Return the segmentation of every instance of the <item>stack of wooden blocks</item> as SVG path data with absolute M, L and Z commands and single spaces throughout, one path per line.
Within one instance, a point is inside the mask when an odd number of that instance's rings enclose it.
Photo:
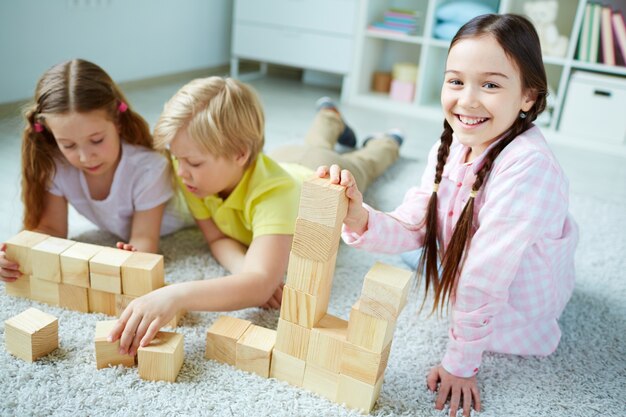
M 6 258 L 19 263 L 23 275 L 14 282 L 4 284 L 7 295 L 27 298 L 81 312 L 97 312 L 118 317 L 132 299 L 150 292 L 164 285 L 164 264 L 162 255 L 138 252 L 132 252 L 53 237 L 40 233 L 28 231 L 23 231 L 6 241 Z M 184 312 L 179 312 L 170 325 L 174 327 Z
M 377 263 L 366 275 L 361 295 L 351 309 L 349 321 L 327 314 L 342 224 L 348 205 L 344 187 L 332 184 L 328 180 L 316 178 L 304 183 L 288 269 L 287 280 L 283 293 L 281 312 L 276 331 L 262 328 L 245 320 L 221 316 L 207 332 L 206 357 L 230 364 L 265 377 L 270 376 L 313 391 L 333 401 L 367 412 L 371 411 L 381 390 L 384 372 L 389 357 L 396 320 L 405 304 L 412 275 L 409 271 Z

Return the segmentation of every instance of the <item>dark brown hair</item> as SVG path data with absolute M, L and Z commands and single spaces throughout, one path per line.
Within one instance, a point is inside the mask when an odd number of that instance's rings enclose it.
M 510 14 L 499 15 L 490 14 L 476 17 L 461 27 L 451 42 L 448 52 L 459 40 L 485 36 L 491 36 L 497 41 L 519 72 L 523 91 L 532 93 L 535 102 L 524 118 L 518 117 L 496 145 L 490 148 L 484 158 L 472 188 L 472 193 L 465 206 L 456 225 L 448 247 L 444 252 L 438 239 L 437 214 L 437 192 L 433 191 L 428 204 L 425 219 L 425 238 L 421 256 L 417 268 L 418 275 L 425 280 L 425 288 L 424 301 L 431 285 L 434 292 L 434 302 L 431 314 L 438 310 L 443 311 L 443 306 L 447 304 L 464 260 L 464 254 L 473 234 L 472 226 L 474 215 L 474 197 L 486 180 L 496 159 L 503 149 L 520 134 L 530 128 L 532 123 L 546 107 L 547 81 L 542 59 L 539 38 L 532 24 L 522 16 Z M 441 181 L 443 169 L 450 151 L 454 132 L 448 122 L 444 119 L 444 129 L 440 139 L 434 183 L 436 189 Z M 441 252 L 441 278 L 437 264 Z
M 71 112 L 83 113 L 98 110 L 105 110 L 110 120 L 117 124 L 122 139 L 129 143 L 152 148 L 153 143 L 148 124 L 142 117 L 131 109 L 126 98 L 116 84 L 102 68 L 86 60 L 76 59 L 58 64 L 47 70 L 38 81 L 33 102 L 23 111 L 27 122 L 22 137 L 22 199 L 24 206 L 24 229 L 33 229 L 37 227 L 43 215 L 45 194 L 55 170 L 55 158 L 63 158 L 52 133 L 45 125 L 45 116 L 51 114 L 67 114 Z M 130 107 L 121 113 L 118 107 L 123 102 Z

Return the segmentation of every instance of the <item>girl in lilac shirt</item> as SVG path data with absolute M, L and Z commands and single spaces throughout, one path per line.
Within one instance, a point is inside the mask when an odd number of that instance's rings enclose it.
M 462 27 L 451 42 L 447 59 L 441 98 L 445 119 L 440 141 L 432 148 L 420 187 L 409 189 L 402 204 L 391 213 L 382 213 L 365 205 L 351 173 L 335 165 L 318 169 L 318 176 L 330 175 L 332 181 L 346 186 L 350 204 L 344 223 L 344 240 L 350 245 L 371 251 L 397 253 L 422 247 L 422 253 L 417 269 L 426 290 L 433 289 L 433 312 L 449 307 L 451 311 L 449 342 L 440 364 L 432 369 L 427 377 L 428 389 L 438 392 L 435 408 L 442 409 L 449 396 L 451 417 L 461 408 L 468 417 L 472 406 L 480 412 L 480 395 L 476 379 L 484 351 L 526 355 L 548 355 L 556 349 L 560 338 L 558 319 L 574 289 L 574 253 L 578 238 L 578 229 L 568 212 L 568 181 L 538 128 L 532 123 L 546 106 L 547 83 L 538 36 L 531 23 L 519 15 L 484 15 L 473 19 Z

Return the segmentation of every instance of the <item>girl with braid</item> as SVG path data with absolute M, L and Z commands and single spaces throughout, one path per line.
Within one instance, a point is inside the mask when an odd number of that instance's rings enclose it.
M 477 378 L 483 352 L 547 356 L 556 349 L 560 338 L 558 319 L 572 293 L 574 284 L 574 253 L 578 239 L 578 228 L 568 212 L 568 181 L 538 127 L 532 123 L 545 108 L 547 85 L 538 36 L 531 23 L 523 17 L 514 15 L 482 15 L 466 23 L 452 40 L 448 53 L 441 98 L 445 119 L 440 141 L 432 148 L 420 186 L 408 190 L 401 206 L 389 213 L 381 213 L 364 204 L 351 173 L 336 166 L 318 168 L 318 175 L 346 186 L 350 204 L 344 223 L 343 239 L 349 245 L 376 252 L 398 253 L 419 248 L 423 250 L 416 270 L 425 285 L 425 296 L 432 288 L 434 301 L 431 313 L 450 311 L 449 342 L 440 364 L 431 369 L 427 377 L 427 388 L 438 393 L 434 407 L 441 410 L 450 397 L 450 416 L 455 416 L 459 407 L 469 417 L 471 407 L 480 412 L 481 404 Z
M 153 148 L 153 141 L 147 122 L 130 107 L 121 90 L 102 68 L 88 61 L 76 59 L 55 65 L 46 71 L 38 81 L 33 102 L 25 111 L 26 124 L 22 139 L 22 198 L 24 206 L 24 228 L 64 238 L 68 235 L 68 204 L 101 229 L 116 235 L 121 240 L 116 246 L 121 249 L 157 252 L 160 235 L 170 233 L 185 225 L 185 219 L 174 203 L 174 191 L 168 159 Z M 4 245 L 0 245 L 0 280 L 11 282 L 20 278 L 19 265 L 5 257 Z

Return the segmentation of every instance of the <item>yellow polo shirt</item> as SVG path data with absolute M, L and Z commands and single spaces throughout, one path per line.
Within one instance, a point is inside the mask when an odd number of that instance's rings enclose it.
M 280 164 L 261 153 L 257 158 L 246 170 L 242 178 L 231 194 L 224 200 L 217 195 L 200 198 L 191 193 L 183 186 L 183 195 L 194 218 L 201 220 L 211 218 L 222 233 L 248 246 L 255 237 L 274 234 L 293 234 L 298 210 L 301 185 L 304 179 L 312 176 L 314 171 L 297 164 Z

